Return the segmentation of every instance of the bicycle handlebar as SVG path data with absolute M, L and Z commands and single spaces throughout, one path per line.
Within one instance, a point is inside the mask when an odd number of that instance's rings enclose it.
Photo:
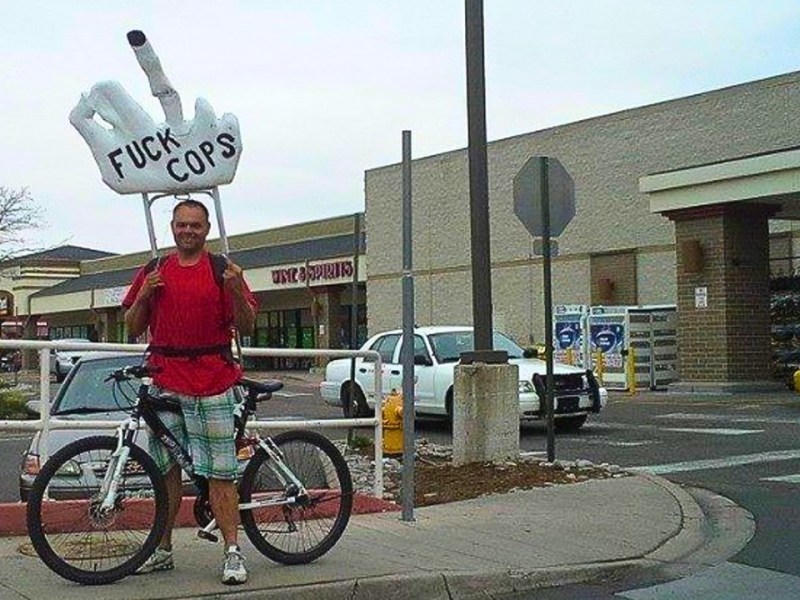
M 131 379 L 140 379 L 151 376 L 158 370 L 144 365 L 131 365 L 120 368 L 114 371 L 104 379 L 105 382 L 114 381 L 118 382 L 127 381 Z

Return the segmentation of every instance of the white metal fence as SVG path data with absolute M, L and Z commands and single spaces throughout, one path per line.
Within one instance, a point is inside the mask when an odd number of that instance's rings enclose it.
M 60 429 L 115 429 L 122 421 L 56 419 L 50 417 L 50 363 L 52 350 L 89 350 L 93 351 L 143 353 L 148 346 L 140 344 L 86 343 L 50 341 L 15 340 L 0 340 L 0 349 L 37 350 L 39 356 L 40 418 L 36 420 L 0 420 L 0 431 L 40 431 L 42 439 L 40 447 L 44 449 L 41 458 L 42 465 L 47 459 L 47 439 L 51 430 Z M 374 446 L 375 468 L 374 495 L 380 499 L 383 495 L 383 461 L 381 403 L 376 400 L 374 417 L 350 419 L 323 419 L 299 421 L 293 420 L 253 420 L 248 422 L 248 428 L 262 430 L 284 430 L 288 429 L 374 427 Z M 334 358 L 367 357 L 373 359 L 375 368 L 374 385 L 376 399 L 382 398 L 382 371 L 380 354 L 375 351 L 314 349 L 310 350 L 265 348 L 241 348 L 244 356 L 259 356 L 307 358 L 320 356 Z

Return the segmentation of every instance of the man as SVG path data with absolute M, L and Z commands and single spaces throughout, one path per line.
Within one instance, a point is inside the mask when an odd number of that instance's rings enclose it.
M 210 504 L 225 542 L 222 582 L 228 584 L 245 583 L 247 571 L 237 543 L 238 499 L 235 483 L 237 468 L 234 440 L 233 396 L 231 390 L 241 373 L 230 352 L 232 326 L 245 336 L 252 331 L 255 319 L 256 302 L 243 277 L 242 269 L 227 259 L 221 282 L 216 281 L 211 257 L 204 246 L 210 227 L 208 210 L 202 203 L 189 199 L 175 205 L 171 224 L 176 250 L 151 269 L 144 267 L 139 270 L 123 302 L 126 324 L 131 336 L 140 336 L 149 326 L 151 335 L 148 364 L 155 367 L 154 384 L 181 399 L 183 414 L 161 413 L 161 418 L 181 443 L 188 442 L 196 473 L 208 478 Z M 150 452 L 165 474 L 169 498 L 167 530 L 157 549 L 138 572 L 145 573 L 174 569 L 172 553 L 172 531 L 182 495 L 181 469 L 171 458 L 160 442 L 151 437 Z

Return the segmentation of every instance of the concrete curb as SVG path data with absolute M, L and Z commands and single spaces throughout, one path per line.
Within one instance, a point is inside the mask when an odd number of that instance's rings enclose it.
M 679 486 L 655 475 L 638 473 L 632 476 L 642 477 L 663 489 L 673 497 L 681 514 L 680 524 L 659 545 L 648 552 L 615 561 L 547 567 L 523 571 L 445 572 L 422 572 L 333 581 L 322 584 L 238 593 L 225 597 L 234 600 L 250 600 L 255 598 L 298 600 L 316 600 L 321 597 L 346 600 L 382 600 L 389 597 L 398 600 L 477 600 L 500 595 L 582 583 L 594 580 L 625 575 L 635 570 L 649 569 L 688 556 L 704 543 L 703 524 L 705 519 L 701 508 L 691 495 Z
M 637 476 L 644 477 L 656 485 L 664 489 L 673 497 L 680 507 L 682 518 L 680 527 L 657 548 L 642 557 L 642 560 L 654 563 L 672 562 L 688 556 L 703 544 L 705 540 L 703 525 L 705 521 L 705 515 L 697 502 L 688 492 L 678 485 L 656 475 L 639 472 Z
M 353 600 L 382 600 L 388 597 L 401 600 L 447 599 L 452 600 L 476 600 L 494 596 L 581 583 L 598 579 L 621 576 L 635 570 L 650 569 L 672 561 L 680 560 L 696 551 L 704 543 L 703 526 L 705 519 L 702 509 L 692 496 L 678 485 L 656 475 L 638 473 L 634 476 L 643 477 L 668 492 L 675 500 L 681 513 L 681 523 L 657 547 L 646 553 L 614 561 L 551 567 L 522 571 L 493 571 L 466 573 L 450 572 L 396 575 L 335 582 L 303 588 L 285 588 L 275 591 L 276 597 L 303 600 L 319 597 L 320 590 L 324 590 L 326 598 L 345 598 Z M 338 596 L 338 592 L 346 589 L 348 593 Z M 256 598 L 256 596 L 242 596 L 242 598 Z M 269 598 L 273 596 L 265 595 L 260 597 Z

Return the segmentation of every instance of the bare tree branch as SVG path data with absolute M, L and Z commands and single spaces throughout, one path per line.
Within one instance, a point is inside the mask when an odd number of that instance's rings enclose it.
M 22 188 L 16 190 L 0 186 L 0 262 L 10 259 L 20 254 L 37 251 L 38 249 L 29 246 L 25 233 L 40 228 L 44 225 L 42 211 L 35 203 L 27 188 Z

